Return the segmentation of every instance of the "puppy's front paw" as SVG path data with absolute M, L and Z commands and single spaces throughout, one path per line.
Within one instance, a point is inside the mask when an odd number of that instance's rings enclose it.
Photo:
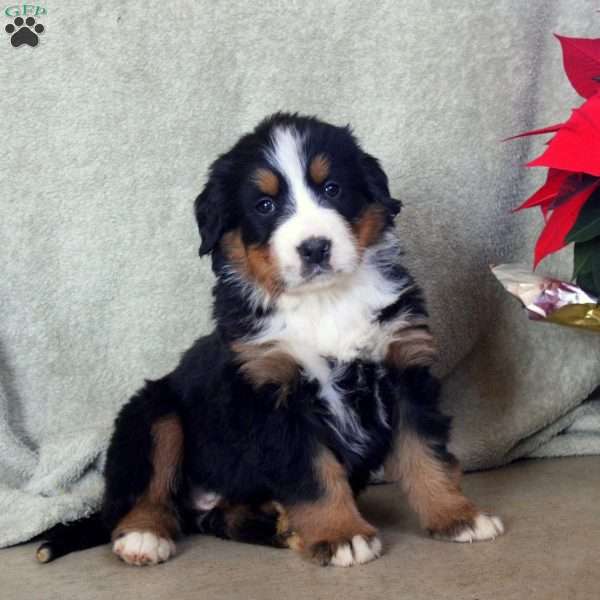
M 175 543 L 170 539 L 160 537 L 153 533 L 146 531 L 142 532 L 134 531 L 125 534 L 114 541 L 113 546 L 113 552 L 119 556 L 122 560 L 129 564 L 138 566 L 151 565 L 155 565 L 164 562 L 175 554 Z
M 488 515 L 484 513 L 478 513 L 470 523 L 462 523 L 452 527 L 446 531 L 442 532 L 432 532 L 435 538 L 451 541 L 463 543 L 478 541 L 493 540 L 504 533 L 504 526 L 500 518 L 496 516 Z
M 317 562 L 323 566 L 329 565 L 343 567 L 347 567 L 359 564 L 367 563 L 380 557 L 382 552 L 382 545 L 380 539 L 376 536 L 367 537 L 360 535 L 355 535 L 350 541 L 330 542 L 321 542 L 316 544 L 311 547 L 310 552 L 312 556 Z

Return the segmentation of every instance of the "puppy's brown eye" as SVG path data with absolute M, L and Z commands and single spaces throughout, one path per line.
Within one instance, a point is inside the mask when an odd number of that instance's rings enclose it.
M 272 213 L 276 207 L 274 202 L 272 198 L 268 197 L 263 197 L 256 203 L 255 208 L 258 213 L 265 215 Z
M 340 195 L 341 191 L 341 187 L 336 183 L 332 181 L 325 182 L 325 184 L 323 189 L 326 196 L 331 199 L 335 199 Z

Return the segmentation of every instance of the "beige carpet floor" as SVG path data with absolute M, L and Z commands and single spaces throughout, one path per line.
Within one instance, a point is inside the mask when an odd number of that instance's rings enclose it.
M 380 527 L 386 555 L 374 563 L 349 569 L 321 568 L 303 561 L 290 551 L 255 547 L 198 536 L 181 541 L 176 559 L 158 567 L 134 568 L 119 562 L 106 546 L 71 555 L 44 566 L 34 562 L 34 543 L 0 551 L 0 599 L 5 600 L 48 600 L 145 599 L 201 600 L 224 599 L 255 600 L 335 599 L 470 600 L 600 600 L 600 457 L 519 462 L 503 469 L 467 475 L 464 487 L 483 507 L 493 508 L 506 519 L 507 534 L 493 542 L 464 545 L 436 542 L 424 536 L 394 486 L 373 486 L 361 500 L 363 512 Z

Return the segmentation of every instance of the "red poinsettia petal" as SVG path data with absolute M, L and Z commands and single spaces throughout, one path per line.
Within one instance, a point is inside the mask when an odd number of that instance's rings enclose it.
M 542 155 L 530 162 L 527 166 L 542 166 L 600 176 L 600 95 L 595 95 L 583 104 L 580 108 L 573 110 L 572 116 L 559 130 Z
M 549 168 L 547 178 L 545 184 L 541 187 L 522 204 L 512 211 L 517 211 L 535 206 L 549 204 L 557 196 L 562 185 L 572 173 L 568 171 Z
M 544 257 L 561 249 L 566 245 L 565 238 L 575 223 L 581 209 L 591 194 L 599 186 L 600 180 L 594 184 L 587 187 L 574 196 L 567 202 L 555 209 L 548 220 L 536 244 L 534 255 L 534 269 Z
M 540 206 L 541 211 L 544 219 L 544 223 L 547 223 L 551 214 L 551 210 L 547 204 L 545 204 Z
M 552 210 L 569 201 L 576 194 L 588 187 L 598 182 L 598 177 L 582 173 L 571 173 L 564 181 L 561 185 L 557 195 L 550 202 L 547 207 Z
M 520 138 L 529 136 L 545 134 L 550 133 L 556 132 L 564 125 L 561 123 L 552 125 L 542 128 L 528 131 L 520 133 L 504 139 L 501 141 L 508 141 Z
M 589 98 L 600 90 L 600 81 L 596 81 L 594 78 L 600 77 L 600 39 L 573 38 L 556 35 L 562 47 L 564 68 L 568 78 L 577 93 L 585 98 Z

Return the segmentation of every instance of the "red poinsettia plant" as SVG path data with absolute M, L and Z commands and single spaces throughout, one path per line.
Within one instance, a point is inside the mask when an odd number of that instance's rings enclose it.
M 545 183 L 515 211 L 539 206 L 544 217 L 545 225 L 536 245 L 534 255 L 534 268 L 546 256 L 561 249 L 570 243 L 574 243 L 574 278 L 579 286 L 596 295 L 600 295 L 600 39 L 570 38 L 556 35 L 562 46 L 564 68 L 569 81 L 577 92 L 586 100 L 580 107 L 573 110 L 569 119 L 562 123 L 522 133 L 510 139 L 533 135 L 554 133 L 544 152 L 526 165 L 530 167 L 547 167 L 548 171 Z

